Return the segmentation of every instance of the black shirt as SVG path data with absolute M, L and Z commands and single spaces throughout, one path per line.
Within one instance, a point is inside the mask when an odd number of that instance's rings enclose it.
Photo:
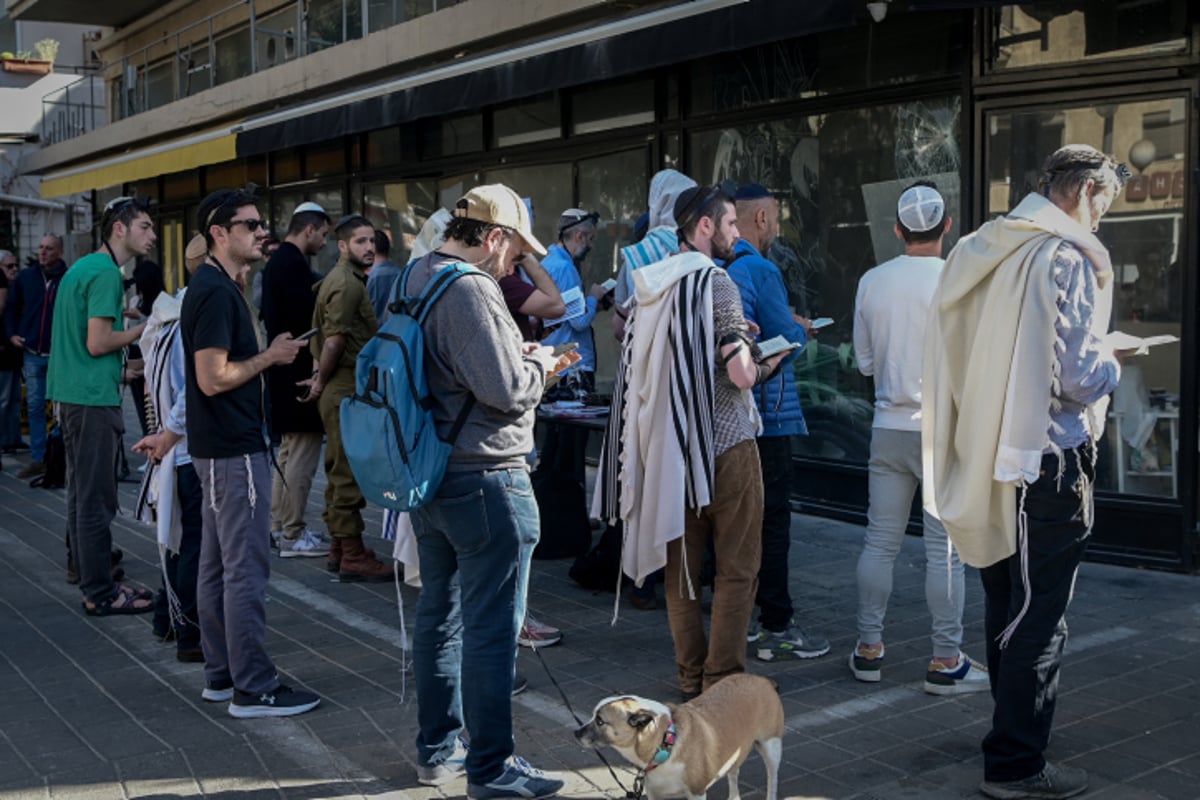
M 266 328 L 268 342 L 285 332 L 298 336 L 313 327 L 313 314 L 316 300 L 315 285 L 322 277 L 312 272 L 308 260 L 294 244 L 284 241 L 262 271 L 262 318 Z M 314 363 L 309 348 L 302 348 L 291 364 L 273 366 L 267 370 L 270 427 L 273 434 L 298 433 L 322 433 L 324 429 L 316 402 L 301 403 L 297 398 L 303 392 L 296 383 L 312 377 Z
M 182 304 L 180 326 L 185 354 L 188 449 L 191 455 L 203 458 L 229 458 L 266 450 L 263 379 L 260 375 L 233 389 L 210 397 L 203 393 L 197 383 L 194 356 L 197 351 L 209 348 L 225 349 L 231 362 L 248 360 L 259 352 L 259 345 L 250 311 L 240 288 L 225 272 L 206 262 L 197 271 L 190 282 Z

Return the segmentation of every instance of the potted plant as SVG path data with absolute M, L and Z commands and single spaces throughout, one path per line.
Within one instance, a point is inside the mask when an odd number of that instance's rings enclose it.
M 10 52 L 0 53 L 0 64 L 5 72 L 42 75 L 51 73 L 60 43 L 53 39 L 44 39 L 35 43 L 33 52 L 25 51 L 15 55 Z

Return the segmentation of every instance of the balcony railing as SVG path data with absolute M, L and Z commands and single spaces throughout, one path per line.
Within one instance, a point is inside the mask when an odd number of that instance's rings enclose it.
M 108 117 L 114 120 L 130 117 L 217 86 L 394 25 L 457 4 L 463 0 L 296 0 L 259 15 L 255 0 L 240 0 L 97 69 L 94 73 L 43 99 L 43 141 L 60 142 L 105 126 Z M 237 16 L 236 23 L 219 22 Z

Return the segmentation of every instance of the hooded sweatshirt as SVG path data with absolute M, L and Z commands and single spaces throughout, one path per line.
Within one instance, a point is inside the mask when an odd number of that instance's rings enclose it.
M 675 202 L 682 192 L 697 185 L 694 180 L 672 169 L 664 169 L 655 174 L 651 181 L 648 199 L 649 203 L 649 229 L 645 237 L 639 242 L 621 249 L 621 264 L 618 276 L 618 284 L 614 291 L 614 299 L 618 305 L 625 305 L 634 292 L 632 272 L 649 264 L 658 262 L 678 251 L 677 226 L 674 217 Z

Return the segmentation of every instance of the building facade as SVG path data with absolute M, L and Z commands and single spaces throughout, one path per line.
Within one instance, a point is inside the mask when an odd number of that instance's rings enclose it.
M 855 289 L 862 272 L 899 252 L 892 230 L 895 197 L 914 179 L 933 179 L 948 198 L 955 220 L 949 243 L 1033 190 L 1044 155 L 1069 141 L 1089 143 L 1131 164 L 1135 177 L 1100 226 L 1118 271 L 1114 328 L 1138 335 L 1173 334 L 1182 340 L 1130 361 L 1110 411 L 1099 463 L 1100 510 L 1090 557 L 1181 570 L 1196 568 L 1197 428 L 1196 310 L 1197 98 L 1200 94 L 1200 15 L 1187 0 L 1087 0 L 1010 5 L 982 0 L 805 0 L 704 0 L 613 4 L 599 0 L 263 0 L 88 4 L 73 0 L 7 0 L 17 18 L 56 18 L 112 27 L 96 47 L 102 63 L 87 80 L 103 87 L 107 125 L 63 125 L 72 133 L 22 160 L 22 171 L 42 177 L 44 199 L 90 191 L 97 205 L 126 192 L 154 197 L 163 259 L 174 282 L 182 281 L 182 255 L 199 199 L 214 188 L 255 183 L 277 234 L 298 202 L 316 200 L 334 216 L 361 211 L 406 245 L 429 215 L 478 183 L 502 181 L 532 199 L 537 235 L 551 241 L 559 210 L 575 206 L 599 211 L 602 223 L 585 278 L 608 278 L 645 205 L 649 178 L 660 167 L 678 168 L 700 181 L 757 181 L 783 198 L 783 233 L 770 256 L 784 268 L 791 304 L 801 314 L 834 318 L 793 365 L 811 434 L 794 439 L 795 499 L 808 512 L 863 519 L 873 389 L 857 372 L 850 336 Z M 616 350 L 603 317 L 596 324 L 601 383 L 614 372 Z

